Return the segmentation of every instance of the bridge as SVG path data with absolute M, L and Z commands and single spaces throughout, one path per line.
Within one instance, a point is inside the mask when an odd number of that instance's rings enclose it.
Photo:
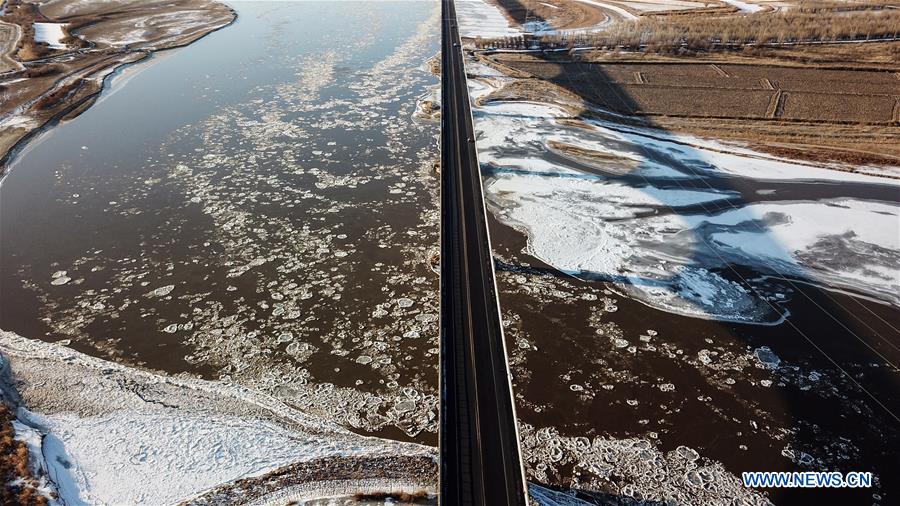
M 506 351 L 501 323 L 491 250 L 464 65 L 453 0 L 442 0 L 442 50 L 441 191 L 442 220 L 441 229 L 441 338 L 440 377 L 441 399 L 440 434 L 440 504 L 445 505 L 526 505 L 526 493 Z

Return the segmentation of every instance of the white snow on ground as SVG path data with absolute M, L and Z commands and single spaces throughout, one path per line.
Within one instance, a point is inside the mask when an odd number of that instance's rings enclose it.
M 556 29 L 548 21 L 529 21 L 520 26 L 511 26 L 511 22 L 505 16 L 500 6 L 481 0 L 457 0 L 456 5 L 460 36 L 472 38 L 478 37 L 485 38 L 515 36 L 527 33 L 536 35 L 569 34 L 584 33 L 603 29 L 610 24 L 611 20 L 608 16 L 598 24 L 589 27 L 572 29 Z M 633 15 L 619 7 L 590 0 L 578 0 L 583 2 L 607 9 L 627 19 L 638 19 Z M 544 4 L 554 8 L 559 8 L 550 4 Z
M 4 118 L 0 118 L 0 128 L 5 129 L 10 128 L 21 128 L 23 129 L 35 127 L 38 123 L 36 119 L 22 115 L 17 111 L 15 111 Z
M 67 25 L 63 23 L 46 23 L 36 22 L 34 25 L 34 38 L 36 42 L 43 42 L 48 44 L 51 48 L 58 49 L 62 49 L 68 47 L 60 41 L 67 36 L 62 29 Z
M 637 20 L 639 17 L 626 10 L 618 6 L 606 3 L 593 0 L 577 0 L 583 3 L 599 7 L 606 10 L 611 11 L 617 14 L 626 20 Z
M 351 458 L 370 455 L 432 455 L 428 447 L 359 436 L 338 426 L 293 409 L 274 398 L 251 389 L 220 382 L 171 377 L 131 368 L 88 356 L 62 346 L 31 340 L 0 330 L 0 378 L 11 372 L 24 406 L 17 411 L 16 437 L 26 442 L 41 474 L 52 483 L 60 498 L 55 504 L 173 504 L 235 479 L 260 475 L 287 464 L 327 457 Z
M 716 2 L 702 2 L 683 0 L 643 0 L 641 1 L 629 1 L 619 2 L 629 7 L 642 13 L 646 13 L 670 11 L 680 11 L 700 8 L 717 6 Z
M 773 201 L 744 203 L 732 199 L 739 194 L 720 183 L 716 190 L 707 183 L 710 177 L 746 178 L 762 186 L 763 194 L 768 180 L 772 185 L 852 182 L 900 187 L 899 181 L 800 165 L 718 142 L 599 122 L 586 129 L 563 125 L 554 119 L 565 115 L 559 108 L 531 103 L 490 101 L 474 109 L 480 161 L 484 166 L 486 200 L 498 219 L 524 232 L 528 238 L 526 252 L 559 269 L 581 277 L 614 281 L 627 294 L 655 308 L 707 318 L 760 323 L 781 322 L 782 315 L 771 302 L 786 297 L 742 282 L 730 265 L 745 265 L 763 274 L 796 276 L 826 287 L 845 288 L 900 305 L 900 209 L 895 203 L 841 199 L 810 201 Z M 470 80 L 470 93 L 481 98 L 503 79 L 490 77 Z M 593 158 L 579 158 L 554 149 L 554 145 L 574 146 L 598 154 Z M 487 75 L 479 64 L 469 63 L 469 71 L 476 75 Z
M 888 184 L 900 187 L 900 181 L 890 181 L 866 170 L 858 173 L 839 171 L 805 163 L 781 159 L 758 152 L 734 143 L 728 143 L 681 134 L 676 134 L 623 127 L 602 121 L 592 122 L 602 130 L 612 126 L 620 138 L 636 145 L 644 146 L 648 150 L 666 153 L 675 158 L 682 160 L 704 162 L 688 173 L 690 178 L 711 168 L 714 173 L 742 177 L 752 177 L 759 180 L 776 181 L 797 181 L 795 180 Z M 669 168 L 673 175 L 678 177 L 678 173 Z M 897 169 L 893 168 L 893 173 L 897 174 Z
M 900 208 L 895 204 L 848 199 L 834 200 L 767 203 L 756 203 L 711 216 L 679 216 L 692 231 L 704 227 L 715 227 L 721 231 L 712 232 L 702 240 L 710 243 L 727 261 L 772 268 L 783 274 L 806 277 L 827 286 L 847 288 L 900 305 Z M 673 226 L 664 220 L 658 227 Z
M 521 35 L 522 31 L 516 27 L 511 27 L 509 21 L 503 14 L 499 7 L 481 0 L 456 0 L 456 9 L 460 36 L 473 38 L 477 37 L 488 38 Z
M 239 478 L 257 475 L 289 463 L 329 456 L 349 456 L 359 452 L 356 448 L 339 445 L 319 437 L 303 437 L 270 422 L 234 417 L 182 414 L 175 412 L 161 414 L 117 411 L 104 415 L 84 418 L 68 413 L 40 416 L 23 410 L 19 416 L 53 434 L 44 441 L 44 456 L 54 480 L 60 487 L 66 504 L 172 504 L 213 487 Z
M 722 1 L 737 8 L 742 12 L 746 12 L 750 13 L 759 11 L 763 8 L 759 5 L 752 4 L 737 0 L 722 0 Z

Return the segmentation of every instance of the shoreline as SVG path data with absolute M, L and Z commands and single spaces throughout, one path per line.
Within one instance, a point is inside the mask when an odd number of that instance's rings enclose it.
M 30 467 L 39 489 L 51 490 L 69 501 L 183 502 L 197 505 L 238 492 L 254 496 L 257 501 L 283 492 L 336 493 L 358 486 L 370 492 L 434 494 L 435 448 L 362 435 L 302 412 L 263 392 L 228 382 L 204 380 L 187 376 L 173 376 L 96 358 L 57 344 L 27 338 L 0 330 L 0 394 L 15 410 L 16 439 L 27 442 Z M 116 478 L 122 469 L 130 469 L 131 480 Z M 135 486 L 140 483 L 157 483 L 158 487 Z M 344 487 L 335 487 L 334 481 L 341 481 Z
M 131 50 L 132 43 L 127 44 L 121 50 L 121 60 L 87 71 L 80 75 L 83 69 L 76 68 L 59 76 L 54 85 L 59 84 L 74 77 L 83 82 L 100 80 L 97 88 L 79 96 L 76 90 L 56 104 L 52 113 L 45 117 L 40 117 L 40 111 L 34 111 L 36 100 L 22 106 L 23 110 L 13 110 L 4 118 L 0 117 L 0 122 L 15 119 L 37 119 L 38 124 L 27 128 L 24 132 L 6 141 L 0 137 L 0 185 L 10 171 L 16 160 L 34 141 L 60 123 L 74 119 L 87 110 L 110 88 L 114 79 L 132 66 L 148 62 L 155 54 L 186 47 L 234 24 L 238 19 L 237 10 L 222 1 L 214 4 L 227 8 L 230 14 L 230 20 L 223 24 L 217 24 L 215 20 L 210 20 L 211 24 L 201 30 L 199 35 L 189 32 L 184 39 L 158 47 L 139 47 Z M 71 51 L 45 59 L 51 61 L 55 58 L 70 56 Z M 137 44 L 153 44 L 153 40 L 148 39 Z M 24 70 L 7 72 L 14 77 Z M 29 116 L 30 111 L 35 116 Z

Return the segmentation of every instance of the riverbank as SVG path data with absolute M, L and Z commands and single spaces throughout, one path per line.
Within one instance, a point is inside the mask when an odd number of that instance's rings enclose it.
M 4 174 L 14 157 L 29 141 L 54 124 L 76 117 L 87 109 L 100 95 L 112 76 L 125 66 L 146 60 L 157 52 L 185 46 L 234 22 L 236 14 L 232 8 L 213 0 L 141 1 L 127 0 L 93 3 L 52 0 L 40 4 L 26 1 L 9 2 L 0 20 L 4 66 L 0 71 L 0 94 L 4 98 L 0 107 L 0 178 Z M 48 33 L 55 34 L 50 41 Z
M 263 393 L 233 384 L 157 374 L 84 355 L 67 347 L 26 339 L 9 332 L 0 332 L 2 390 L 5 401 L 16 407 L 15 436 L 27 444 L 32 475 L 39 489 L 67 504 L 92 503 L 176 503 L 239 479 L 253 478 L 257 483 L 277 474 L 277 485 L 257 486 L 244 502 L 286 489 L 301 488 L 321 495 L 344 490 L 416 494 L 433 492 L 436 472 L 434 448 L 357 435 L 336 425 L 302 413 Z

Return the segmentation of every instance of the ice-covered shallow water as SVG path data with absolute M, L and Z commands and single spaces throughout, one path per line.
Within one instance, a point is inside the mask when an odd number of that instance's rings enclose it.
M 432 2 L 236 2 L 240 22 L 183 50 L 164 55 L 73 122 L 56 127 L 17 161 L 0 188 L 2 259 L 0 328 L 47 340 L 68 339 L 79 350 L 172 372 L 192 372 L 243 383 L 277 394 L 305 411 L 366 432 L 433 443 L 436 429 L 437 279 L 427 261 L 437 245 L 436 123 L 413 120 L 417 99 L 438 83 L 423 63 L 437 51 L 438 5 Z
M 576 489 L 661 500 L 666 497 L 585 459 L 574 441 L 602 437 L 637 437 L 669 451 L 686 444 L 732 471 L 867 469 L 880 478 L 874 489 L 837 494 L 850 502 L 881 502 L 898 494 L 889 478 L 895 456 L 885 447 L 900 443 L 900 424 L 895 407 L 900 400 L 900 300 L 900 191 L 896 181 L 828 170 L 770 158 L 742 147 L 595 120 L 574 119 L 558 107 L 517 101 L 485 100 L 473 109 L 487 203 L 493 215 L 491 229 L 519 417 L 526 425 L 552 426 L 559 434 L 554 445 L 531 441 L 544 457 L 526 451 L 526 473 L 538 480 Z M 468 66 L 472 98 L 482 99 L 512 80 L 472 61 Z M 793 491 L 770 492 L 775 503 L 819 504 L 835 492 Z
M 51 500 L 50 505 L 105 504 L 175 504 L 236 479 L 258 478 L 278 474 L 286 485 L 302 486 L 324 492 L 335 477 L 321 471 L 338 461 L 357 472 L 342 473 L 347 489 L 364 488 L 369 481 L 389 481 L 411 492 L 433 488 L 434 448 L 361 436 L 293 409 L 273 397 L 245 387 L 221 382 L 172 377 L 131 368 L 75 352 L 67 347 L 28 339 L 0 330 L 0 395 L 6 401 L 21 402 L 14 425 L 17 438 L 27 443 L 34 477 L 59 500 Z M 385 463 L 391 464 L 394 474 L 381 472 Z M 247 500 L 255 496 L 245 489 Z
M 486 197 L 502 221 L 527 231 L 529 253 L 561 270 L 585 278 L 615 281 L 630 295 L 656 308 L 706 318 L 755 323 L 776 323 L 782 321 L 789 283 L 777 294 L 756 285 L 770 282 L 768 276 L 801 278 L 829 287 L 844 288 L 900 306 L 900 185 L 895 180 L 836 172 L 762 158 L 744 149 L 732 154 L 686 146 L 685 140 L 633 129 L 617 130 L 601 124 L 590 127 L 563 125 L 556 120 L 563 112 L 551 107 L 528 103 L 489 102 L 476 110 L 481 160 L 486 166 Z M 475 97 L 484 96 L 493 88 L 474 83 Z M 756 270 L 750 278 L 735 271 L 734 264 Z

